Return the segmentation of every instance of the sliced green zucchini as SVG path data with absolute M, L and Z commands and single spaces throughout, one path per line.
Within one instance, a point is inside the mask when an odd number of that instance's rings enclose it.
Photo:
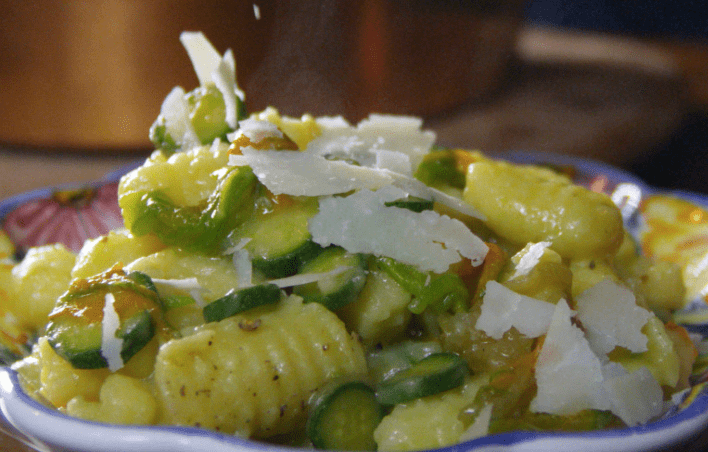
M 464 188 L 466 179 L 466 171 L 461 171 L 458 164 L 458 160 L 453 149 L 446 149 L 438 148 L 427 154 L 416 170 L 414 177 L 430 186 L 437 187 L 447 185 L 457 188 Z
M 408 340 L 389 346 L 374 350 L 367 354 L 367 366 L 369 371 L 369 375 L 374 383 L 379 383 L 391 377 L 398 372 L 408 368 L 414 363 L 421 360 L 429 355 L 442 352 L 442 348 L 439 342 L 435 341 L 426 341 L 424 342 Z
M 374 390 L 363 382 L 352 381 L 327 388 L 314 396 L 310 403 L 310 410 L 306 427 L 307 433 L 315 448 L 321 449 L 345 451 L 376 450 L 376 445 L 373 434 L 384 415 L 383 409 L 377 400 Z
M 155 334 L 157 326 L 163 326 L 160 314 L 160 303 L 156 292 L 146 285 L 136 282 L 138 274 L 127 275 L 120 269 L 112 269 L 93 278 L 75 280 L 65 294 L 60 297 L 54 309 L 50 314 L 46 332 L 50 344 L 58 354 L 71 363 L 75 368 L 86 369 L 108 367 L 108 362 L 102 351 L 102 325 L 107 294 L 112 294 L 115 300 L 114 307 L 120 322 L 115 337 L 123 340 L 121 352 L 122 361 L 126 362 L 147 344 Z
M 176 206 L 166 195 L 159 191 L 144 193 L 131 204 L 124 206 L 124 210 L 130 210 L 133 217 L 130 229 L 135 236 L 153 233 L 167 245 L 172 245 L 185 249 L 212 254 L 219 252 L 227 235 L 253 212 L 258 182 L 250 167 L 235 167 L 221 173 L 216 190 L 201 206 Z
M 294 287 L 294 293 L 303 297 L 305 302 L 317 302 L 334 311 L 350 303 L 356 299 L 366 283 L 366 260 L 363 255 L 347 253 L 342 247 L 329 247 L 312 260 L 301 267 L 299 273 L 326 273 L 344 267 L 349 267 L 340 273 L 316 282 Z
M 264 284 L 231 291 L 224 296 L 210 303 L 203 308 L 203 315 L 206 322 L 215 322 L 262 305 L 273 304 L 279 301 L 281 297 L 281 291 L 279 287 L 274 284 Z
M 432 354 L 415 363 L 408 368 L 398 372 L 378 385 L 376 392 L 378 401 L 384 405 L 393 405 L 446 391 L 461 386 L 469 372 L 465 361 L 457 355 L 452 353 L 441 352 Z
M 422 212 L 426 210 L 432 210 L 434 206 L 434 201 L 412 196 L 407 197 L 384 203 L 385 207 L 395 207 L 404 208 L 418 213 Z
M 253 217 L 236 232 L 238 239 L 245 238 L 251 239 L 244 247 L 249 253 L 252 259 L 253 268 L 263 273 L 267 278 L 281 278 L 293 275 L 298 272 L 300 266 L 320 253 L 323 249 L 311 240 L 311 235 L 308 229 L 308 220 L 317 213 L 315 204 L 297 204 L 284 208 L 280 208 L 266 214 Z
M 388 257 L 377 257 L 375 261 L 376 265 L 390 276 L 406 290 L 415 296 L 409 306 L 409 310 L 415 314 L 420 314 L 429 307 L 439 314 L 451 309 L 456 312 L 467 311 L 470 301 L 470 295 L 466 285 L 458 274 L 451 272 L 440 274 L 436 274 L 432 272 L 422 272 L 412 265 L 402 263 Z

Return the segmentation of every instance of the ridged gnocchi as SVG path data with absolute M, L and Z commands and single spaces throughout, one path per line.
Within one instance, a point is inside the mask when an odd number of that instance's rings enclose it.
M 309 396 L 323 383 L 334 378 L 366 374 L 366 365 L 363 351 L 357 339 L 351 335 L 336 316 L 317 303 L 303 304 L 299 297 L 291 296 L 275 309 L 262 308 L 214 323 L 197 327 L 191 335 L 171 341 L 161 347 L 155 369 L 155 382 L 160 403 L 164 409 L 162 422 L 180 425 L 199 426 L 244 436 L 267 437 L 286 432 L 304 424 Z

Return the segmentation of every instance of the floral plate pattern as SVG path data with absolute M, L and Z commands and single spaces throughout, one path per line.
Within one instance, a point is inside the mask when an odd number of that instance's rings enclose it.
M 438 452 L 571 450 L 588 451 L 646 451 L 666 448 L 702 431 L 708 423 L 708 196 L 690 193 L 657 191 L 630 174 L 598 162 L 554 154 L 515 152 L 502 155 L 509 161 L 549 165 L 569 175 L 575 182 L 592 190 L 608 194 L 620 208 L 626 225 L 646 254 L 677 263 L 682 267 L 690 299 L 688 305 L 675 316 L 694 336 L 699 345 L 699 355 L 691 381 L 692 387 L 674 396 L 670 409 L 662 418 L 646 425 L 629 428 L 578 433 L 513 432 L 488 436 L 438 450 Z M 283 451 L 287 449 L 200 429 L 181 427 L 112 426 L 71 418 L 32 399 L 22 391 L 17 374 L 8 368 L 0 368 L 0 429 L 41 451 L 76 451 L 177 452 L 209 449 L 213 452 L 236 452 Z M 137 163 L 108 175 L 101 180 L 82 186 L 69 186 L 38 190 L 0 202 L 0 227 L 18 249 L 20 256 L 28 247 L 59 242 L 76 252 L 84 241 L 122 226 L 116 191 L 119 177 L 141 163 Z

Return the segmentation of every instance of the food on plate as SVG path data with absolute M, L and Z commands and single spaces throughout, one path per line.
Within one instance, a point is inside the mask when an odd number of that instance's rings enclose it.
M 491 433 L 518 430 L 576 431 L 639 425 L 661 416 L 667 399 L 687 387 L 697 350 L 687 332 L 672 320 L 672 313 L 686 302 L 680 267 L 643 256 L 610 197 L 578 186 L 554 168 L 500 162 L 479 152 L 438 147 L 418 118 L 374 114 L 355 126 L 340 117 L 284 117 L 273 108 L 250 114 L 236 80 L 232 52 L 220 56 L 200 33 L 183 33 L 182 37 L 201 84 L 190 93 L 176 87 L 167 97 L 149 134 L 157 148 L 144 164 L 122 177 L 117 195 L 126 227 L 88 241 L 76 256 L 59 244 L 33 248 L 17 263 L 11 242 L 0 236 L 0 294 L 3 359 L 20 374 L 27 393 L 68 415 L 100 422 L 192 426 L 286 445 L 347 450 L 419 450 L 449 445 Z

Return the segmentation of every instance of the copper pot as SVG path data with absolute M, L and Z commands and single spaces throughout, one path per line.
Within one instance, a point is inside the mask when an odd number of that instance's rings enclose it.
M 146 134 L 166 94 L 177 84 L 191 90 L 198 83 L 177 37 L 182 30 L 202 30 L 221 52 L 230 47 L 236 54 L 239 85 L 245 90 L 249 107 L 253 112 L 272 104 L 286 114 L 341 114 L 355 122 L 372 111 L 430 116 L 492 92 L 505 77 L 525 0 L 406 0 L 238 1 L 156 0 L 136 2 L 129 0 L 47 0 L 40 2 L 0 1 L 3 11 L 0 21 L 0 144 L 53 148 L 142 150 L 150 146 Z

